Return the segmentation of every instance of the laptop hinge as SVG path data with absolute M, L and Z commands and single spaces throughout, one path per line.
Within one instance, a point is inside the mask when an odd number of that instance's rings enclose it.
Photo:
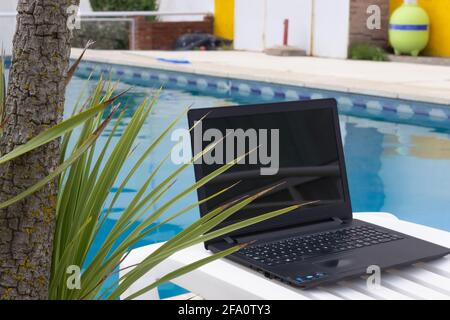
M 257 234 L 252 234 L 241 236 L 236 239 L 233 239 L 229 237 L 223 239 L 229 244 L 246 243 L 252 241 L 256 239 L 262 239 L 266 238 L 281 237 L 286 235 L 286 230 L 290 230 L 291 233 L 303 232 L 306 230 L 303 228 L 308 228 L 310 232 L 315 231 L 323 230 L 324 227 L 328 225 L 330 227 L 338 225 L 345 224 L 345 221 L 337 217 L 329 218 L 325 221 L 318 223 L 309 224 L 308 226 L 300 226 L 294 227 L 287 229 L 281 229 L 269 231 L 261 232 Z
M 224 238 L 224 241 L 228 243 L 229 244 L 236 244 L 237 242 L 236 240 L 228 236 Z
M 343 220 L 337 217 L 333 217 L 332 219 L 333 221 L 338 223 L 341 224 L 345 223 Z

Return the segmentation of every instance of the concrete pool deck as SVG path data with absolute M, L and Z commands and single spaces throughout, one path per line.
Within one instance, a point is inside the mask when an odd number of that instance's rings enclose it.
M 255 52 L 226 51 L 133 51 L 88 50 L 83 60 L 93 62 L 117 64 L 207 75 L 308 87 L 313 88 L 378 96 L 450 105 L 450 66 L 425 65 L 408 63 L 362 61 L 318 58 L 312 57 L 277 57 Z M 190 60 L 190 64 L 178 64 L 159 61 L 157 58 Z M 72 49 L 72 58 L 76 58 L 81 54 L 81 49 Z

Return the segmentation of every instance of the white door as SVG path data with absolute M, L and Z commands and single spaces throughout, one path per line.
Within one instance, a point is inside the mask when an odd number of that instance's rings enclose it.
M 284 26 L 285 19 L 289 19 L 288 40 L 288 44 L 305 50 L 309 54 L 310 50 L 311 24 L 312 0 L 267 0 L 267 8 L 266 6 L 267 17 L 265 25 L 265 40 L 264 47 L 267 48 L 283 44 Z
M 260 51 L 283 43 L 284 20 L 289 19 L 289 31 L 288 44 L 305 50 L 309 55 L 332 58 L 347 58 L 349 28 L 350 6 L 350 0 L 235 0 L 235 37 L 234 42 L 235 48 L 239 50 Z
M 311 31 L 311 16 L 312 0 L 235 0 L 235 33 L 234 45 L 237 50 L 261 51 L 274 46 L 283 44 L 284 24 L 285 19 L 289 19 L 289 31 L 288 44 L 306 50 L 309 54 Z
M 266 0 L 235 0 L 234 42 L 234 46 L 237 50 L 260 51 L 264 50 L 264 34 L 265 26 L 266 4 Z
M 313 0 L 313 33 L 312 53 L 314 56 L 334 58 L 347 58 L 349 31 L 350 7 L 349 0 Z

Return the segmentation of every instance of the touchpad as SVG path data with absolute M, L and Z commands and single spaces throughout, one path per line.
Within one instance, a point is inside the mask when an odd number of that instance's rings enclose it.
M 335 269 L 339 269 L 343 268 L 354 267 L 356 263 L 355 259 L 353 259 L 349 257 L 344 257 L 342 258 L 337 258 L 339 259 L 334 258 L 332 259 L 315 262 L 312 264 L 317 265 L 326 268 Z

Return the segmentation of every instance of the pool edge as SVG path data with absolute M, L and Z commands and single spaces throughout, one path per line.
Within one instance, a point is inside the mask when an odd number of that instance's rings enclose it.
M 320 78 L 313 81 L 308 81 L 292 79 L 264 75 L 233 72 L 226 72 L 222 70 L 200 67 L 193 64 L 187 64 L 185 65 L 164 63 L 150 57 L 145 57 L 135 54 L 136 59 L 132 61 L 126 61 L 126 55 L 133 56 L 133 52 L 115 51 L 113 56 L 105 57 L 97 55 L 105 51 L 89 50 L 89 54 L 85 55 L 82 61 L 127 66 L 132 67 L 156 69 L 167 71 L 215 77 L 237 79 L 235 80 L 254 81 L 268 83 L 279 85 L 286 85 L 300 87 L 305 87 L 313 89 L 334 91 L 357 94 L 375 96 L 392 99 L 409 100 L 415 102 L 419 102 L 445 105 L 450 108 L 450 97 L 435 97 L 427 95 L 422 95 L 416 91 L 411 93 L 404 91 L 400 92 L 389 90 L 375 89 L 376 83 L 372 83 L 372 86 L 362 85 L 360 81 L 354 81 L 354 86 L 339 85 L 338 83 L 321 83 Z M 72 48 L 71 59 L 77 59 L 81 51 L 81 49 Z M 346 78 L 346 82 L 352 81 Z M 319 78 L 315 76 L 312 78 Z

